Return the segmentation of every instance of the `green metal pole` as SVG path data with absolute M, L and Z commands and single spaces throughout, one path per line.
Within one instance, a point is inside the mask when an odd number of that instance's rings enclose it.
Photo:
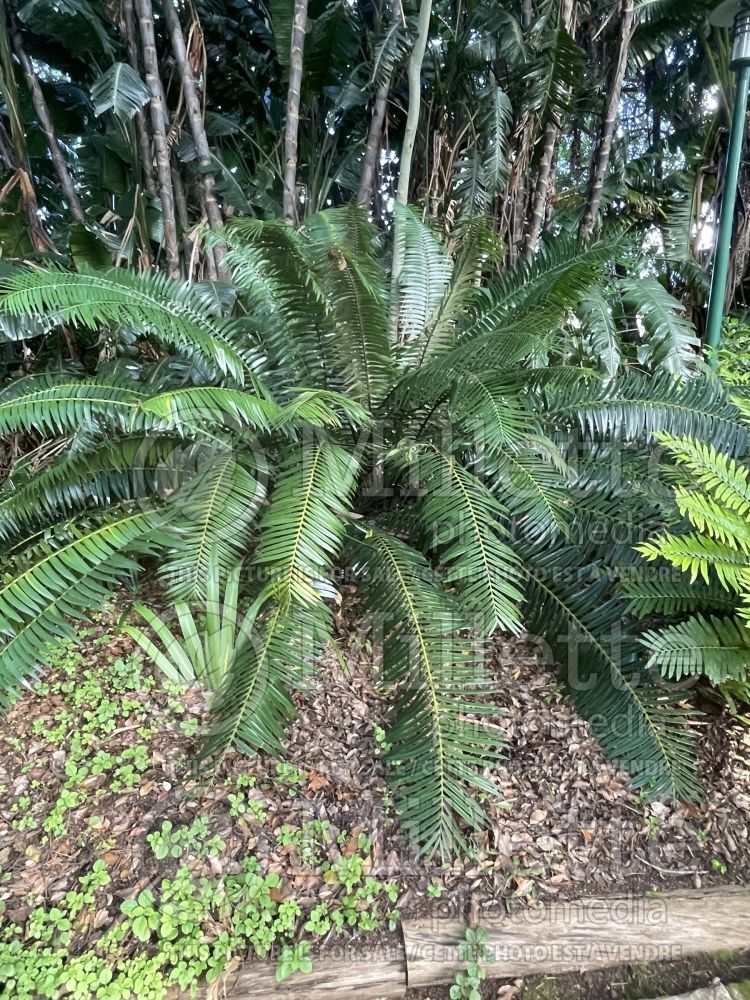
M 737 70 L 737 83 L 726 162 L 724 194 L 722 200 L 709 298 L 705 344 L 705 350 L 714 368 L 716 366 L 717 352 L 720 342 L 730 256 L 733 219 L 744 136 L 745 118 L 747 110 L 750 79 L 750 65 L 740 65 Z

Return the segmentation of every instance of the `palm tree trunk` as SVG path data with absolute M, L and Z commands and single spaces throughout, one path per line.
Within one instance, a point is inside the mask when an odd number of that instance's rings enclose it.
M 139 22 L 146 82 L 150 97 L 149 105 L 156 162 L 166 253 L 167 274 L 173 279 L 180 279 L 180 264 L 174 198 L 170 167 L 170 152 L 167 140 L 168 121 L 165 95 L 159 73 L 159 66 L 155 38 L 153 10 L 151 0 L 137 0 Z
M 191 130 L 196 149 L 200 171 L 200 180 L 208 223 L 213 230 L 220 230 L 223 226 L 223 217 L 215 193 L 215 178 L 212 168 L 212 158 L 205 128 L 203 110 L 191 64 L 187 52 L 181 24 L 173 0 L 163 0 L 163 8 L 166 25 L 170 35 L 174 55 L 182 80 L 186 106 Z M 224 244 L 218 244 L 213 248 L 216 261 L 220 266 L 226 251 Z
M 532 260 L 545 220 L 553 164 L 560 131 L 558 123 L 551 119 L 545 126 L 542 142 L 542 149 L 533 198 L 531 215 L 523 249 L 523 257 L 528 263 Z M 562 0 L 560 15 L 562 25 L 568 33 L 573 34 L 573 0 Z
M 31 243 L 36 251 L 54 250 L 54 244 L 45 231 L 42 223 L 35 189 L 32 178 L 25 138 L 25 133 L 21 117 L 18 90 L 14 71 L 4 3 L 0 0 L 0 90 L 4 98 L 11 131 L 6 143 L 9 147 L 6 156 L 9 169 L 15 171 L 20 192 L 20 200 L 27 219 L 27 232 Z
M 86 218 L 66 161 L 61 150 L 54 128 L 49 110 L 38 79 L 34 71 L 31 61 L 25 51 L 20 31 L 17 26 L 11 22 L 10 32 L 14 50 L 23 71 L 36 115 L 47 145 L 53 165 L 70 212 L 76 222 L 85 224 Z
M 372 198 L 375 173 L 381 149 L 381 142 L 387 106 L 387 101 L 392 79 L 390 75 L 377 88 L 369 127 L 366 148 L 357 196 L 357 203 L 364 208 L 368 208 Z M 392 0 L 392 25 L 403 22 L 403 12 L 401 0 Z
M 618 55 L 610 84 L 606 110 L 593 160 L 586 209 L 580 228 L 580 236 L 584 239 L 590 238 L 596 226 L 603 185 L 607 175 L 612 144 L 619 111 L 622 88 L 627 66 L 629 49 L 635 26 L 634 0 L 622 0 L 621 11 Z
M 307 0 L 294 0 L 294 16 L 291 40 L 290 69 L 287 100 L 284 154 L 283 195 L 283 217 L 286 224 L 293 225 L 297 219 L 297 201 L 296 186 L 300 100 L 308 4 Z

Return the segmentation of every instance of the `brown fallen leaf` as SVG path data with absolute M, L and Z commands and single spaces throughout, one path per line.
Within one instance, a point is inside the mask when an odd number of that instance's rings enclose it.
M 330 784 L 329 780 L 324 776 L 320 774 L 314 769 L 310 774 L 308 785 L 309 789 L 315 791 L 319 790 L 319 789 L 328 787 Z

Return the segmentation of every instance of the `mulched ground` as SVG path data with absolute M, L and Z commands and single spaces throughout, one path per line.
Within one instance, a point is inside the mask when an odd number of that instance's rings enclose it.
M 365 833 L 372 841 L 368 865 L 374 875 L 399 879 L 404 888 L 398 905 L 404 917 L 427 911 L 442 915 L 476 915 L 515 898 L 533 904 L 537 899 L 750 881 L 750 734 L 723 716 L 704 719 L 699 728 L 705 761 L 705 798 L 699 806 L 645 804 L 629 787 L 627 776 L 605 762 L 590 729 L 559 690 L 554 675 L 541 665 L 532 644 L 514 639 L 496 643 L 497 723 L 506 734 L 505 758 L 493 771 L 503 797 L 488 804 L 493 828 L 476 839 L 480 860 L 456 859 L 450 866 L 423 865 L 399 833 L 388 798 L 373 725 L 383 725 L 386 705 L 378 689 L 365 636 L 342 624 L 336 647 L 323 660 L 310 692 L 299 700 L 300 716 L 292 728 L 287 759 L 305 778 L 290 792 L 290 784 L 278 780 L 274 761 L 230 752 L 216 781 L 207 785 L 190 773 L 197 744 L 190 728 L 205 716 L 205 701 L 198 691 L 169 697 L 155 689 L 138 693 L 139 708 L 120 717 L 105 749 L 114 753 L 142 741 L 137 729 L 147 717 L 157 730 L 148 740 L 149 766 L 133 789 L 112 790 L 105 775 L 89 775 L 84 781 L 86 799 L 65 814 L 65 832 L 42 841 L 41 825 L 57 801 L 65 780 L 66 742 L 46 740 L 60 706 L 60 696 L 26 695 L 12 710 L 0 728 L 0 898 L 6 902 L 6 916 L 20 922 L 34 905 L 57 902 L 97 857 L 104 857 L 113 876 L 112 905 L 165 872 L 146 845 L 146 836 L 168 818 L 177 825 L 205 815 L 227 850 L 210 864 L 217 875 L 251 851 L 267 870 L 283 873 L 301 896 L 325 898 L 326 887 L 315 868 L 301 863 L 294 848 L 281 849 L 270 831 L 314 818 L 330 821 L 332 834 L 347 830 L 344 852 Z M 81 647 L 88 665 L 107 671 L 107 656 L 128 656 L 133 643 L 116 632 L 119 610 L 106 617 Z M 262 822 L 230 815 L 237 774 L 254 775 L 258 786 L 246 792 L 266 814 Z M 35 828 L 19 829 L 19 806 L 26 795 Z M 431 883 L 443 886 L 440 899 L 426 893 Z M 110 915 L 106 907 L 94 920 L 104 926 Z

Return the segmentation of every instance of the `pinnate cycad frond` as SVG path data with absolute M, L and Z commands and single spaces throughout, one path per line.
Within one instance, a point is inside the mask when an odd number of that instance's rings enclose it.
M 425 545 L 437 552 L 440 564 L 446 570 L 445 583 L 456 587 L 460 599 L 468 614 L 475 616 L 479 630 L 489 636 L 499 630 L 520 632 L 519 607 L 523 597 L 518 585 L 521 574 L 518 559 L 507 543 L 506 510 L 481 481 L 452 456 L 432 447 L 407 449 L 406 457 L 411 475 L 416 476 L 424 496 L 418 508 L 423 527 Z
M 19 683 L 33 675 L 49 644 L 74 635 L 69 620 L 83 617 L 91 608 L 99 606 L 106 600 L 115 585 L 122 582 L 138 568 L 128 554 L 153 552 L 163 525 L 163 516 L 157 511 L 113 514 L 94 526 L 69 524 L 37 545 L 25 550 L 7 570 L 0 585 L 0 635 L 4 641 L 0 649 L 0 703 L 6 704 L 17 694 Z
M 331 567 L 340 550 L 357 469 L 356 460 L 340 446 L 326 439 L 292 449 L 281 465 L 277 481 L 259 526 L 259 547 L 253 564 L 267 576 L 279 605 L 286 609 L 292 603 L 303 607 L 318 604 L 322 599 L 336 597 L 336 592 L 331 582 Z
M 649 665 L 657 666 L 665 677 L 678 681 L 686 677 L 703 676 L 718 686 L 729 680 L 744 680 L 750 665 L 750 634 L 745 623 L 734 617 L 721 618 L 699 614 L 680 622 L 659 629 L 643 632 L 641 639 L 650 654 Z
M 402 824 L 413 834 L 427 857 L 438 853 L 447 858 L 466 850 L 462 824 L 475 829 L 487 821 L 476 797 L 476 791 L 497 795 L 497 789 L 481 772 L 497 755 L 498 729 L 467 718 L 491 712 L 491 706 L 478 700 L 489 692 L 489 680 L 483 668 L 476 638 L 466 633 L 467 619 L 440 587 L 424 556 L 401 540 L 373 527 L 354 544 L 355 567 L 359 570 L 359 582 L 382 629 L 384 680 L 395 687 L 394 722 L 387 735 L 392 747 L 388 759 L 399 764 L 392 772 Z
M 163 274 L 141 274 L 117 268 L 101 271 L 87 270 L 72 272 L 51 268 L 47 270 L 26 270 L 16 272 L 0 279 L 0 309 L 13 315 L 53 315 L 61 322 L 95 331 L 108 326 L 133 330 L 190 356 L 195 356 L 219 374 L 232 377 L 239 385 L 245 381 L 245 361 L 232 342 L 232 322 L 216 314 L 214 301 L 193 284 L 172 282 Z
M 635 787 L 645 788 L 653 797 L 689 800 L 698 794 L 695 739 L 687 723 L 690 715 L 680 705 L 680 694 L 653 684 L 644 673 L 638 642 L 623 632 L 624 601 L 609 596 L 609 582 L 604 574 L 597 576 L 579 566 L 579 555 L 574 547 L 554 546 L 545 551 L 526 550 L 527 580 L 527 619 L 530 632 L 545 636 L 558 663 L 562 664 L 564 680 L 583 716 L 592 720 L 595 732 L 606 754 L 630 773 Z

